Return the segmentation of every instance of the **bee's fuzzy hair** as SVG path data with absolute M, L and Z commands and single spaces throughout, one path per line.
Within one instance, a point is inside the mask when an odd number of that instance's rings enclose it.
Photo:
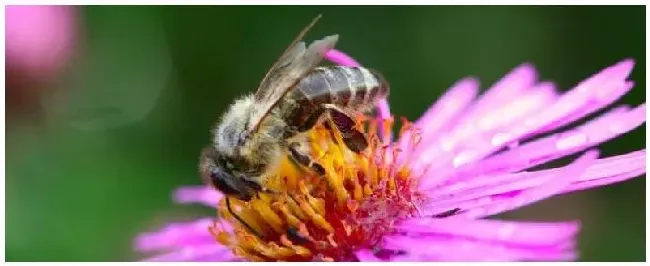
M 213 130 L 213 141 L 215 149 L 219 155 L 226 157 L 238 156 L 246 161 L 251 165 L 263 165 L 267 167 L 274 167 L 279 163 L 279 159 L 282 158 L 282 141 L 277 134 L 278 129 L 283 129 L 286 125 L 281 119 L 277 118 L 275 113 L 271 113 L 262 123 L 254 134 L 250 136 L 243 146 L 239 143 L 240 134 L 245 131 L 249 122 L 252 113 L 256 107 L 253 95 L 247 95 L 236 100 L 223 115 L 219 123 Z M 247 169 L 237 169 L 244 171 Z
M 254 108 L 254 102 L 253 95 L 247 95 L 238 99 L 232 104 L 229 107 L 213 130 L 213 142 L 217 151 L 227 156 L 230 156 L 234 154 L 234 148 L 238 142 L 239 134 L 245 130 L 247 125 L 248 120 Z

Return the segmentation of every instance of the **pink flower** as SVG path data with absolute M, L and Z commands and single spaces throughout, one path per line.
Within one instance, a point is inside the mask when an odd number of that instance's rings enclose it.
M 74 7 L 68 6 L 6 6 L 5 44 L 6 64 L 7 109 L 9 118 L 15 114 L 27 113 L 40 109 L 39 97 L 51 80 L 59 75 L 71 57 L 75 43 L 77 32 L 76 16 Z
M 33 78 L 49 77 L 61 68 L 67 61 L 71 53 L 77 33 L 75 12 L 74 7 L 68 6 L 6 6 L 6 45 L 5 49 L 7 62 L 12 67 L 28 72 L 29 76 Z
M 256 238 L 225 212 L 221 194 L 205 186 L 183 187 L 175 192 L 175 201 L 182 204 L 195 203 L 218 208 L 221 215 L 218 220 L 209 217 L 190 222 L 174 223 L 158 231 L 140 235 L 134 243 L 138 252 L 163 251 L 148 260 L 164 261 L 300 260 L 421 261 L 552 261 L 573 260 L 577 258 L 576 245 L 579 222 L 521 222 L 490 219 L 486 217 L 522 207 L 556 195 L 619 182 L 642 175 L 645 171 L 645 150 L 607 158 L 599 158 L 593 147 L 642 125 L 645 120 L 645 104 L 636 107 L 620 106 L 570 130 L 555 131 L 607 106 L 629 91 L 634 85 L 627 79 L 633 67 L 633 60 L 624 60 L 595 74 L 564 94 L 558 93 L 552 83 L 538 81 L 534 67 L 524 64 L 514 69 L 478 99 L 478 82 L 470 78 L 459 81 L 418 120 L 404 127 L 397 141 L 386 148 L 376 142 L 369 156 L 357 158 L 362 164 L 329 168 L 337 174 L 352 173 L 340 178 L 328 177 L 329 187 L 323 195 L 303 190 L 304 183 L 299 184 L 293 214 L 280 214 L 284 205 L 258 203 L 255 207 L 239 204 L 251 223 L 276 235 L 276 242 Z M 564 167 L 534 171 L 525 169 L 587 150 L 579 158 Z M 357 66 L 357 62 L 334 49 L 326 55 L 329 60 L 342 65 Z M 289 224 L 297 224 L 300 238 L 287 241 L 292 233 L 282 233 Z M 382 104 L 379 108 L 384 119 L 390 117 L 387 104 Z M 265 219 L 254 218 L 253 214 L 263 216 Z M 305 243 L 297 243 L 302 237 Z

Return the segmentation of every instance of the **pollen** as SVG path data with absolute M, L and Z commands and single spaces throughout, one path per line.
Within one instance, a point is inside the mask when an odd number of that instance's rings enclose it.
M 361 153 L 351 152 L 343 143 L 341 134 L 320 125 L 309 132 L 314 160 L 325 168 L 326 174 L 321 176 L 297 165 L 288 156 L 282 163 L 276 174 L 267 180 L 265 186 L 276 193 L 260 193 L 258 197 L 248 202 L 231 199 L 232 210 L 249 225 L 242 225 L 228 210 L 224 199 L 217 208 L 220 217 L 232 226 L 233 230 L 227 231 L 216 225 L 208 229 L 218 242 L 230 248 L 234 254 L 250 261 L 352 261 L 356 259 L 354 252 L 362 248 L 375 249 L 380 248 L 382 236 L 391 232 L 392 225 L 403 219 L 417 215 L 416 206 L 424 197 L 415 191 L 417 178 L 412 178 L 409 169 L 390 162 L 400 151 L 395 147 L 384 145 L 381 137 L 390 134 L 393 126 L 393 119 L 380 121 L 373 119 L 359 118 L 356 125 L 368 139 L 369 147 Z M 400 136 L 411 127 L 409 122 L 403 120 Z M 417 144 L 417 138 L 412 138 L 412 144 Z

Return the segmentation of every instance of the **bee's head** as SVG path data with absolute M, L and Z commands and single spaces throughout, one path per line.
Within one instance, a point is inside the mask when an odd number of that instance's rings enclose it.
M 262 189 L 260 185 L 256 183 L 240 169 L 228 158 L 219 155 L 213 147 L 207 147 L 203 149 L 200 159 L 200 164 L 199 168 L 201 176 L 204 182 L 216 188 L 225 194 L 244 201 L 249 201 L 256 193 Z

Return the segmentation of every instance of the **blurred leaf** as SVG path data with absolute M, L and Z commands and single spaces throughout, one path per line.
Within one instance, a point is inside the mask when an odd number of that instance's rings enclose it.
M 45 105 L 50 108 L 52 113 L 61 117 L 73 127 L 85 130 L 103 130 L 135 123 L 145 118 L 155 105 L 161 91 L 167 87 L 171 79 L 171 61 L 166 41 L 157 14 L 148 8 L 90 8 L 87 21 L 88 37 L 68 76 L 62 81 L 61 88 L 53 95 L 49 95 L 44 100 Z

